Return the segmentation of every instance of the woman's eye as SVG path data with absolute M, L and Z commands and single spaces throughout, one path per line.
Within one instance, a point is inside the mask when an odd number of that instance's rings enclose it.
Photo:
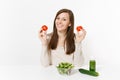
M 63 19 L 63 21 L 66 21 L 66 19 Z

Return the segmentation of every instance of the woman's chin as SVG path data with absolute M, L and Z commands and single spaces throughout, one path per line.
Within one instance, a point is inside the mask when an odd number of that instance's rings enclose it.
M 56 30 L 59 32 L 65 32 L 65 30 Z

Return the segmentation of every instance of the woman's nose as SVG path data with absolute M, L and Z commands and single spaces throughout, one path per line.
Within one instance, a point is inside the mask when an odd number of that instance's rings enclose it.
M 58 23 L 61 24 L 63 22 L 60 20 L 58 20 Z

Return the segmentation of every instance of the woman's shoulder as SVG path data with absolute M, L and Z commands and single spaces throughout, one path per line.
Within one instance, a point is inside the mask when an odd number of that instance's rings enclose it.
M 74 33 L 74 39 L 76 43 L 76 35 L 78 34 Z
M 75 38 L 77 34 L 75 32 L 74 34 Z

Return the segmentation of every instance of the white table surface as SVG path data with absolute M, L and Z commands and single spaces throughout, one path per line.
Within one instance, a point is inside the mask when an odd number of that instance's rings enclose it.
M 73 70 L 72 74 L 68 76 L 60 75 L 57 70 L 55 66 L 51 66 L 46 68 L 40 68 L 40 66 L 31 66 L 27 65 L 29 66 L 0 66 L 0 80 L 119 80 L 120 78 L 120 66 L 116 65 L 107 65 L 97 66 L 97 73 L 98 71 L 100 75 L 97 77 L 86 75 L 81 73 L 76 69 Z M 85 68 L 85 69 L 89 68 L 87 66 L 84 66 L 80 68 Z

